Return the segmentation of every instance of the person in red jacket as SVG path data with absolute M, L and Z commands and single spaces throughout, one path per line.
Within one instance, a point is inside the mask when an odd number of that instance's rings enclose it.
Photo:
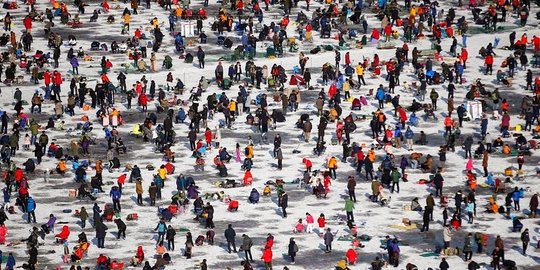
M 350 52 L 346 52 L 345 57 L 345 64 L 346 66 L 350 66 L 351 62 L 350 56 Z
M 304 163 L 306 167 L 306 171 L 308 172 L 312 172 L 311 171 L 312 166 L 313 166 L 311 161 L 307 158 L 303 158 L 302 162 Z
M 404 108 L 400 106 L 398 106 L 397 111 L 399 115 L 399 117 L 402 127 L 402 129 L 405 129 L 405 124 L 408 119 L 407 114 Z
M 142 111 L 145 112 L 147 111 L 148 98 L 146 94 L 144 93 L 142 93 L 139 97 L 139 98 L 138 102 L 141 107 L 142 107 Z
M 352 248 L 351 248 L 347 250 L 346 255 L 347 261 L 349 265 L 354 265 L 356 263 L 357 259 L 357 255 L 356 251 Z
M 49 70 L 46 70 L 43 75 L 45 86 L 46 96 L 44 97 L 49 98 L 50 96 L 50 90 L 51 78 L 51 74 Z
M 28 15 L 23 19 L 23 23 L 25 27 L 27 33 L 30 33 L 31 32 L 32 24 L 32 20 L 30 16 Z
M 466 63 L 468 59 L 468 51 L 465 49 L 467 48 L 463 48 L 462 47 L 460 56 L 463 63 L 463 68 L 466 69 Z
M 268 234 L 268 235 L 266 239 L 265 248 L 266 249 L 271 249 L 273 247 L 274 239 L 273 235 L 269 233 Z
M 61 101 L 60 96 L 61 89 L 61 85 L 63 80 L 61 75 L 60 72 L 59 72 L 55 70 L 53 73 L 52 78 L 53 88 L 53 92 L 55 100 L 60 101 Z
M 125 183 L 126 177 L 127 179 L 127 174 L 123 173 L 125 174 L 120 175 L 117 180 L 117 183 L 119 187 L 120 192 L 122 192 L 122 187 Z
M 273 254 L 271 248 L 266 248 L 263 252 L 262 256 L 261 260 L 262 259 L 265 265 L 265 268 L 268 270 L 268 269 L 272 269 L 272 260 Z
M 212 139 L 213 139 L 213 135 L 211 129 L 207 128 L 204 135 L 205 137 L 206 144 L 207 148 L 211 147 Z
M 317 218 L 317 222 L 319 226 L 319 228 L 324 228 L 326 223 L 326 222 L 324 214 L 321 213 L 318 219 Z
M 58 234 L 54 236 L 57 238 L 57 243 L 62 243 L 66 240 L 67 240 L 70 234 L 70 231 L 68 226 L 66 225 L 65 224 L 62 228 L 61 232 Z
M 485 58 L 485 62 L 486 68 L 485 75 L 489 74 L 488 73 L 488 71 L 490 75 L 492 75 L 493 69 L 493 65 L 494 59 L 492 54 L 487 54 Z

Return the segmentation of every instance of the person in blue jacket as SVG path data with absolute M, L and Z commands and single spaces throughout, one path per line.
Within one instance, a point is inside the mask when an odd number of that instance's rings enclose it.
M 405 137 L 407 146 L 409 151 L 411 151 L 414 149 L 412 148 L 413 144 L 414 132 L 412 130 L 410 126 L 408 126 L 405 132 L 404 137 Z
M 120 200 L 121 196 L 121 192 L 118 186 L 113 186 L 110 192 L 110 197 L 112 198 L 113 204 L 113 208 L 114 210 L 119 212 L 121 211 Z
M 32 222 L 31 221 L 31 217 L 33 219 L 33 223 L 36 223 L 36 219 L 35 214 L 36 204 L 33 198 L 31 197 L 30 196 L 27 200 L 27 213 L 28 223 Z
M 515 187 L 514 191 L 512 193 L 512 199 L 514 203 L 514 210 L 516 211 L 520 211 L 520 206 L 519 202 L 522 197 L 522 192 L 517 188 L 519 187 Z
M 378 107 L 379 109 L 383 109 L 384 107 L 385 94 L 384 89 L 382 85 L 379 85 L 379 89 L 378 87 L 376 94 L 376 99 L 377 99 L 379 103 Z
M 155 231 L 157 231 L 158 235 L 157 243 L 159 243 L 164 240 L 164 237 L 166 233 L 167 229 L 167 227 L 165 223 L 165 220 L 162 218 L 154 230 Z
M 13 270 L 15 268 L 16 262 L 14 257 L 12 253 L 10 252 L 7 258 L 6 266 L 5 269 L 8 270 Z

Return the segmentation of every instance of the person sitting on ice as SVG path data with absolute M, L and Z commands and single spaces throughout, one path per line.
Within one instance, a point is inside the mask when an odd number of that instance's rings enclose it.
M 302 221 L 302 219 L 299 219 L 296 225 L 295 224 L 294 233 L 300 233 L 305 231 L 305 227 Z
M 418 199 L 416 196 L 412 201 L 411 204 L 411 210 L 414 211 L 422 211 L 422 206 L 419 204 Z
M 258 193 L 257 189 L 253 188 L 251 191 L 248 199 L 249 203 L 253 203 L 254 204 L 258 203 L 260 196 L 259 191 Z

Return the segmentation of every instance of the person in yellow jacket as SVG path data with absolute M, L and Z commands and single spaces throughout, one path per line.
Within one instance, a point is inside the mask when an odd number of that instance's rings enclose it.
M 229 103 L 228 109 L 229 109 L 231 117 L 232 116 L 238 115 L 237 114 L 237 105 L 236 101 L 232 100 Z
M 166 179 L 167 175 L 167 171 L 165 167 L 165 165 L 161 165 L 157 172 L 158 172 L 159 177 L 164 180 Z
M 333 177 L 331 178 L 336 179 L 336 175 L 337 163 L 338 162 L 336 157 L 334 156 L 332 156 L 328 161 L 328 168 L 330 173 L 330 177 Z
M 359 62 L 355 69 L 357 76 L 359 85 L 365 85 L 366 83 L 364 79 L 364 73 L 365 71 L 363 65 L 360 63 Z
M 347 79 L 343 84 L 342 88 L 344 92 L 344 96 L 345 100 L 350 101 L 352 101 L 352 98 L 350 94 L 350 79 Z
M 131 20 L 131 15 L 127 13 L 123 16 L 123 18 L 124 26 L 127 31 L 129 31 L 129 28 Z

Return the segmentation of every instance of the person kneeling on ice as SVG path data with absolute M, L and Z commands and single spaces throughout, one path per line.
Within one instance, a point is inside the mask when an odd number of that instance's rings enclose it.
M 232 212 L 234 211 L 238 211 L 239 203 L 237 200 L 230 200 L 229 202 L 228 211 Z
M 302 219 L 299 219 L 297 224 L 296 224 L 294 229 L 294 233 L 301 233 L 305 231 L 305 227 L 303 223 L 302 224 Z
M 131 263 L 132 266 L 137 266 L 141 265 L 144 260 L 145 256 L 142 246 L 138 246 L 137 249 L 136 255 L 132 258 Z
M 352 248 L 351 248 L 347 250 L 346 255 L 347 261 L 349 265 L 354 265 L 356 263 L 357 259 L 357 252 Z
M 97 269 L 100 270 L 105 270 L 109 269 L 110 258 L 102 254 L 100 254 L 96 261 L 97 263 Z
M 249 197 L 248 198 L 249 203 L 253 203 L 254 204 L 258 203 L 260 196 L 259 191 L 258 193 L 257 189 L 253 188 L 250 193 Z

